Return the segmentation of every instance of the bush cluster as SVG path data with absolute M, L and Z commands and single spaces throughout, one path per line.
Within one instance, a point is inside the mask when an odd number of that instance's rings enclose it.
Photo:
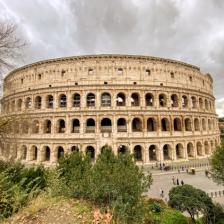
M 106 208 L 108 208 L 114 211 L 114 217 L 124 222 L 135 223 L 142 218 L 142 214 L 140 214 L 141 208 L 140 209 L 142 195 L 149 187 L 152 180 L 151 175 L 145 175 L 142 170 L 135 163 L 132 156 L 129 154 L 121 154 L 115 155 L 110 148 L 104 147 L 101 153 L 94 164 L 91 161 L 90 157 L 86 156 L 79 152 L 74 152 L 71 154 L 66 156 L 60 160 L 57 169 L 58 175 L 64 188 L 57 187 L 57 193 L 87 199 Z
M 18 211 L 19 209 L 27 204 L 29 200 L 38 195 L 46 186 L 46 178 L 45 169 L 41 166 L 34 167 L 30 168 L 26 168 L 20 163 L 8 162 L 0 161 L 0 220 L 8 217 L 13 213 Z

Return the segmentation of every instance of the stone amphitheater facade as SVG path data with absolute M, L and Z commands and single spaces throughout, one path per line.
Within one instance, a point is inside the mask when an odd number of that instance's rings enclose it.
M 128 151 L 134 154 L 135 160 L 140 163 L 147 164 L 158 162 L 186 161 L 191 159 L 209 157 L 220 141 L 220 136 L 217 117 L 215 110 L 215 99 L 213 95 L 213 80 L 209 74 L 202 74 L 198 67 L 174 60 L 145 56 L 121 55 L 90 55 L 46 60 L 31 64 L 17 69 L 8 74 L 4 80 L 4 93 L 1 101 L 2 109 L 2 116 L 22 116 L 27 118 L 21 121 L 16 121 L 14 125 L 14 134 L 10 141 L 2 146 L 0 156 L 6 158 L 12 157 L 21 159 L 26 163 L 35 163 L 54 164 L 65 153 L 77 150 L 90 154 L 94 161 L 104 145 L 109 145 L 115 153 L 124 153 Z

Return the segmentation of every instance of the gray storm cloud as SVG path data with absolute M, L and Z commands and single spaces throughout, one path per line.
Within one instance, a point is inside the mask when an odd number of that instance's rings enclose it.
M 26 56 L 23 64 L 35 61 L 49 58 L 83 54 L 108 53 L 139 54 L 150 55 L 175 59 L 184 61 L 199 66 L 204 73 L 209 73 L 213 76 L 214 82 L 214 92 L 217 99 L 217 111 L 220 116 L 224 116 L 224 110 L 223 106 L 224 102 L 224 69 L 224 1 L 220 0 L 165 0 L 66 0 L 62 1 L 58 0 L 0 0 L 0 18 L 6 18 L 14 20 L 18 24 L 20 33 L 29 42 L 29 46 L 25 51 Z

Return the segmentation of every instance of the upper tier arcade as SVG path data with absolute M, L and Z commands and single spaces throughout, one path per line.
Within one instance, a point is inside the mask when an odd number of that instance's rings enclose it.
M 121 55 L 91 55 L 87 56 L 82 56 L 62 58 L 47 60 L 34 63 L 17 69 L 8 74 L 4 80 L 4 97 L 17 93 L 25 91 L 43 89 L 51 87 L 82 85 L 101 85 L 105 84 L 112 85 L 131 85 L 135 84 L 139 85 L 173 87 L 178 88 L 195 90 L 212 95 L 213 95 L 213 80 L 209 74 L 203 75 L 198 67 L 174 60 L 145 56 Z

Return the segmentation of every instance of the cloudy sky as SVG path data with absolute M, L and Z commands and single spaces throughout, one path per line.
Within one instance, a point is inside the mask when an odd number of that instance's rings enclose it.
M 210 73 L 214 80 L 214 93 L 217 100 L 217 112 L 220 116 L 224 116 L 224 0 L 108 0 L 0 0 L 0 19 L 9 19 L 15 21 L 18 25 L 18 32 L 27 40 L 29 44 L 25 51 L 25 58 L 21 65 L 40 60 L 51 58 L 84 54 L 109 53 L 132 54 L 139 54 L 156 56 L 180 60 L 199 66 L 204 73 Z

